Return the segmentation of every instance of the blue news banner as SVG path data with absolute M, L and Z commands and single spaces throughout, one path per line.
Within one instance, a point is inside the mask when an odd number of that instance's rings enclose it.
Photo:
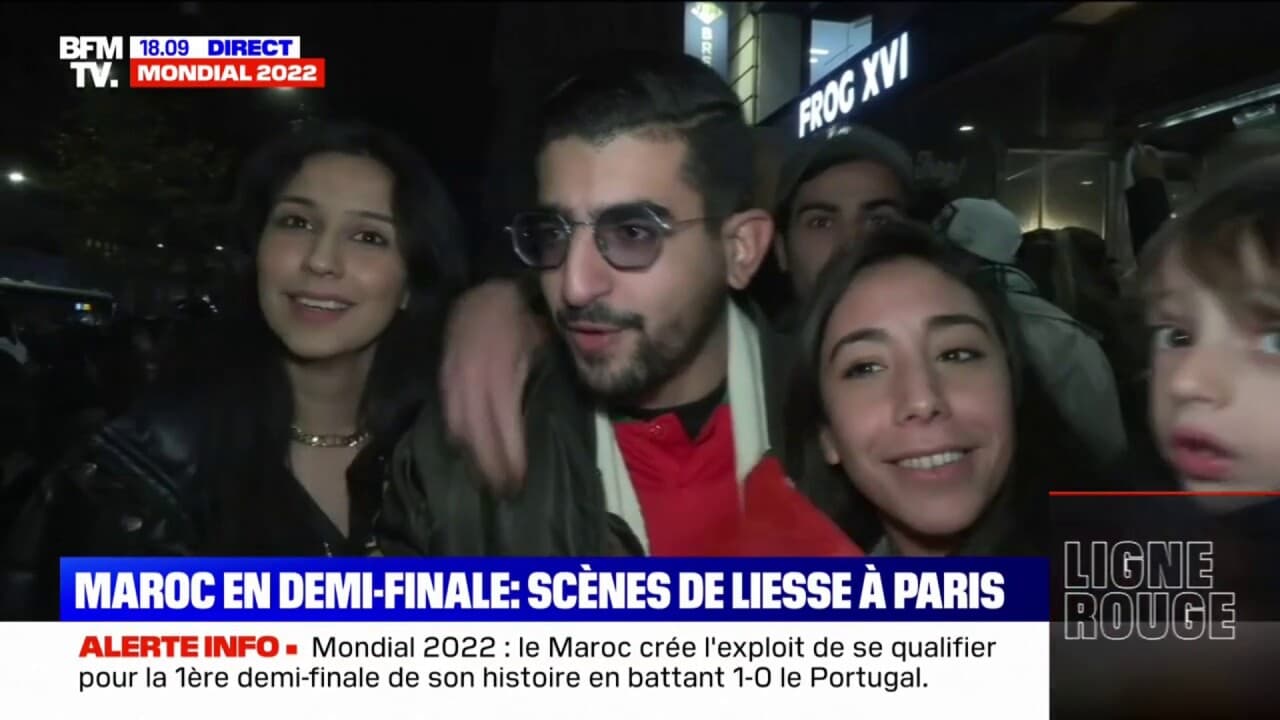
M 67 558 L 61 563 L 60 624 L 0 628 L 0 672 L 24 699 L 50 698 L 41 705 L 50 717 L 167 718 L 180 705 L 187 720 L 282 713 L 317 720 L 386 713 L 412 718 L 518 712 L 523 720 L 561 720 L 568 707 L 608 707 L 613 720 L 650 720 L 655 713 L 679 717 L 719 713 L 745 720 L 856 707 L 861 714 L 1013 720 L 1049 718 L 1049 563 L 1047 558 L 850 559 L 444 558 Z M 1001 697 L 999 704 L 970 702 L 975 697 Z
M 62 621 L 91 622 L 147 621 L 252 622 L 773 622 L 1047 622 L 1050 616 L 1049 563 L 1044 558 L 678 559 L 628 558 L 591 559 L 523 558 L 66 558 L 61 561 L 60 608 Z

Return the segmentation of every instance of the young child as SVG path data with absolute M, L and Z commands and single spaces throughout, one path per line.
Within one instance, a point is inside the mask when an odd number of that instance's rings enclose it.
M 1206 492 L 1280 492 L 1280 288 L 1280 156 L 1257 163 L 1227 183 L 1203 195 L 1192 210 L 1175 219 L 1154 238 L 1141 259 L 1152 354 L 1150 413 L 1157 450 L 1172 468 L 1180 489 Z M 1200 505 L 1214 511 L 1240 509 L 1266 497 L 1206 497 Z

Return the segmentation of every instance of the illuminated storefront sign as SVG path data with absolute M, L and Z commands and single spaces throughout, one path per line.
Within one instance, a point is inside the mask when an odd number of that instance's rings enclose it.
M 723 78 L 728 79 L 729 62 L 728 47 L 728 15 L 720 4 L 707 2 L 687 2 L 685 16 L 685 53 L 698 58 L 711 67 Z
M 849 116 L 857 108 L 876 99 L 910 77 L 910 47 L 908 33 L 904 32 L 889 42 L 860 54 L 836 70 L 810 89 L 800 98 L 797 115 L 798 137 L 803 138 L 829 127 Z

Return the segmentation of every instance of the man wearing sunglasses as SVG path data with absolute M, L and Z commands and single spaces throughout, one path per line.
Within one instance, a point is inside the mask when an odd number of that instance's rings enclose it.
M 507 229 L 516 252 L 537 279 L 531 299 L 542 302 L 559 342 L 543 343 L 520 396 L 525 471 L 519 492 L 502 499 L 490 495 L 472 456 L 452 444 L 443 408 L 429 407 L 397 451 L 396 470 L 388 485 L 382 528 L 388 551 L 439 554 L 594 555 L 618 551 L 659 555 L 779 554 L 855 554 L 845 535 L 787 481 L 777 456 L 785 456 L 782 408 L 790 357 L 788 342 L 730 294 L 745 288 L 768 253 L 774 226 L 768 212 L 753 207 L 753 143 L 735 94 L 710 68 L 692 57 L 615 54 L 561 86 L 544 107 L 536 163 L 538 206 L 516 215 Z

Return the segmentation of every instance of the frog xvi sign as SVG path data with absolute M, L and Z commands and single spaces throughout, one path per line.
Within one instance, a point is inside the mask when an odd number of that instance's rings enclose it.
M 798 116 L 798 137 L 804 138 L 845 118 L 861 105 L 871 101 L 909 77 L 909 34 L 904 32 L 890 42 L 872 50 L 849 62 L 845 68 L 830 75 L 827 80 L 814 86 L 800 101 Z

